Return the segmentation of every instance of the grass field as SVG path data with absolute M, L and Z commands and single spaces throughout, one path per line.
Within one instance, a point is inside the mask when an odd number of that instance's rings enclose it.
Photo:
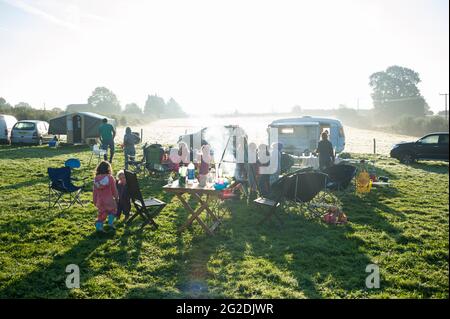
M 197 224 L 180 235 L 176 229 L 188 218 L 178 199 L 166 194 L 161 190 L 164 180 L 148 177 L 140 181 L 144 195 L 151 195 L 166 201 L 168 205 L 156 220 L 160 227 L 156 232 L 148 228 L 140 232 L 138 222 L 127 228 L 119 221 L 116 233 L 97 235 L 94 230 L 96 211 L 91 202 L 92 193 L 90 183 L 83 196 L 84 208 L 77 206 L 69 210 L 47 210 L 47 166 L 58 167 L 69 157 L 79 157 L 84 165 L 74 173 L 78 176 L 92 177 L 93 166 L 88 169 L 90 150 L 82 147 L 65 147 L 58 149 L 43 147 L 17 147 L 1 146 L 0 151 L 0 298 L 32 297 L 59 298 L 194 298 L 198 297 L 253 298 L 449 298 L 449 264 L 448 163 L 426 162 L 406 166 L 385 157 L 376 157 L 378 174 L 389 176 L 393 187 L 374 190 L 366 196 L 356 196 L 353 192 L 338 195 L 349 221 L 347 225 L 331 226 L 310 218 L 294 207 L 283 212 L 284 228 L 276 228 L 273 224 L 255 225 L 262 213 L 245 201 L 234 201 L 221 204 L 225 220 L 214 237 L 206 236 Z M 81 275 L 81 288 L 69 290 L 65 285 L 66 274 L 65 269 L 68 264 L 78 264 Z M 368 289 L 365 285 L 367 264 L 376 264 L 380 267 L 381 281 L 379 289 Z M 115 160 L 116 167 L 122 163 L 122 155 L 119 151 Z

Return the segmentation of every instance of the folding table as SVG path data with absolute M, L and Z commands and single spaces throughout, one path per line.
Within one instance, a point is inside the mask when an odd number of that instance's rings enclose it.
M 195 220 L 199 223 L 206 233 L 213 235 L 215 230 L 221 222 L 221 218 L 210 208 L 211 201 L 214 197 L 218 197 L 223 190 L 216 190 L 212 185 L 202 187 L 197 183 L 190 185 L 179 185 L 178 180 L 169 185 L 164 186 L 163 190 L 169 193 L 173 193 L 178 197 L 185 209 L 190 215 L 186 223 L 178 229 L 181 232 L 191 225 Z M 183 196 L 183 194 L 190 194 L 193 199 L 200 203 L 200 206 L 195 210 Z M 209 226 L 206 220 L 201 218 L 201 213 L 206 210 L 206 216 L 211 217 L 212 222 Z M 206 199 L 202 199 L 203 195 L 206 195 Z

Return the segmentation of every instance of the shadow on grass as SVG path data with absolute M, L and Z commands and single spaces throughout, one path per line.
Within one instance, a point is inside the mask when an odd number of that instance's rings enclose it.
M 48 176 L 47 178 L 41 177 L 42 178 L 35 179 L 31 179 L 21 182 L 13 184 L 8 185 L 0 186 L 0 191 L 14 189 L 19 189 L 25 187 L 29 187 L 33 186 L 37 184 L 44 183 L 48 182 Z
M 449 172 L 449 163 L 447 162 L 440 162 L 434 161 L 432 162 L 422 161 L 420 162 L 416 162 L 410 165 L 410 167 L 423 170 L 427 172 L 441 174 L 448 174 Z
M 0 296 L 4 298 L 61 298 L 68 297 L 70 290 L 65 285 L 65 281 L 67 274 L 65 271 L 67 265 L 72 264 L 77 264 L 80 268 L 80 275 L 84 282 L 98 273 L 96 272 L 83 272 L 84 269 L 88 268 L 87 264 L 90 256 L 97 248 L 108 240 L 108 235 L 103 236 L 93 233 L 78 242 L 64 253 L 55 256 L 50 264 L 40 266 L 38 270 L 33 271 L 22 278 L 6 285 L 0 292 Z
M 46 146 L 12 146 L 4 146 L 0 147 L 0 159 L 8 159 L 12 160 L 30 158 L 43 158 L 43 151 L 45 151 L 45 158 L 47 158 L 69 154 L 86 151 L 89 150 L 89 146 L 84 145 L 70 146 L 63 146 L 56 148 L 50 148 Z
M 326 290 L 336 288 L 332 295 L 345 297 L 352 292 L 371 294 L 365 287 L 366 266 L 375 262 L 364 253 L 370 244 L 352 235 L 356 231 L 352 225 L 357 224 L 369 225 L 387 233 L 400 243 L 406 240 L 402 235 L 401 230 L 393 226 L 380 212 L 402 217 L 402 215 L 381 202 L 380 198 L 398 196 L 397 190 L 393 188 L 373 190 L 371 198 L 356 196 L 352 191 L 340 194 L 344 209 L 348 213 L 352 223 L 337 226 L 331 225 L 305 217 L 304 212 L 293 209 L 280 213 L 285 225 L 278 227 L 276 223 L 256 224 L 263 216 L 259 208 L 243 201 L 230 201 L 225 205 L 231 212 L 231 218 L 225 221 L 217 235 L 210 237 L 203 235 L 195 239 L 183 259 L 184 268 L 177 285 L 186 298 L 206 298 L 241 297 L 246 298 L 279 296 L 279 290 L 284 291 L 281 295 L 290 299 L 300 295 L 309 298 L 325 298 L 330 296 Z M 394 178 L 396 176 L 376 167 L 376 174 Z M 294 277 L 294 281 L 285 278 L 290 275 Z M 230 289 L 236 292 L 230 295 Z M 275 294 L 270 290 L 278 290 Z

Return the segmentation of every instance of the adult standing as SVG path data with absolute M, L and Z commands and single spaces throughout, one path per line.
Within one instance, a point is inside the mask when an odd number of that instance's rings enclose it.
M 136 152 L 135 148 L 135 144 L 139 143 L 140 139 L 136 134 L 132 133 L 131 127 L 127 127 L 125 131 L 123 142 L 125 162 L 125 168 L 127 171 L 128 167 L 128 161 L 134 161 Z
M 110 151 L 110 156 L 109 163 L 112 163 L 113 158 L 115 149 L 114 144 L 114 140 L 116 133 L 116 132 L 114 128 L 111 124 L 110 125 L 105 117 L 102 121 L 102 123 L 99 128 L 99 132 L 101 145 L 101 149 L 105 150 L 104 160 L 107 161 L 108 156 L 107 158 L 108 147 Z
M 318 143 L 317 152 L 319 155 L 319 166 L 321 170 L 322 170 L 332 165 L 335 161 L 335 156 L 332 143 L 330 142 L 328 138 L 328 134 L 325 132 L 321 134 L 322 140 Z

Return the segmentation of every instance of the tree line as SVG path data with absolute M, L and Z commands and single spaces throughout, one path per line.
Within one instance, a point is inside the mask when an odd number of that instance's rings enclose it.
M 419 73 L 411 69 L 404 67 L 395 65 L 389 67 L 385 70 L 373 73 L 369 78 L 369 85 L 372 90 L 371 96 L 373 104 L 373 108 L 369 110 L 358 110 L 350 108 L 345 105 L 340 105 L 337 109 L 329 110 L 328 114 L 334 116 L 342 121 L 346 125 L 367 129 L 375 129 L 408 135 L 421 136 L 431 132 L 444 131 L 449 131 L 449 123 L 443 116 L 443 111 L 434 116 L 425 99 L 422 95 L 418 86 L 421 81 Z M 293 106 L 291 114 L 304 114 L 308 112 L 304 110 L 299 106 Z
M 117 97 L 112 91 L 105 87 L 96 87 L 85 104 L 70 104 L 64 110 L 60 108 L 53 108 L 49 110 L 36 109 L 27 103 L 21 102 L 13 106 L 0 96 L 0 113 L 13 115 L 19 120 L 34 119 L 47 121 L 52 118 L 65 113 L 80 112 L 93 112 L 114 118 L 122 125 L 142 123 L 151 119 L 184 117 L 187 115 L 179 104 L 173 97 L 166 101 L 161 97 L 155 94 L 148 96 L 143 108 L 136 103 L 129 103 L 122 107 Z

